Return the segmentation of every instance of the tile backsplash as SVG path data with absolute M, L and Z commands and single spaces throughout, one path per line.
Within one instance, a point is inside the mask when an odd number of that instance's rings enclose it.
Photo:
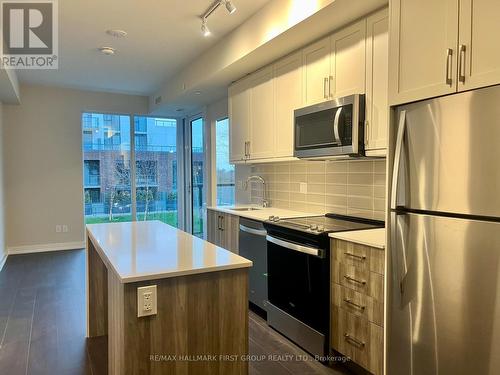
M 317 161 L 299 161 L 252 165 L 249 172 L 263 177 L 267 184 L 268 198 L 272 206 L 276 207 L 321 214 L 329 212 L 334 213 L 384 220 L 386 177 L 386 162 L 384 158 L 379 160 Z M 252 181 L 250 193 L 250 202 L 256 204 L 261 204 L 262 198 L 262 183 Z

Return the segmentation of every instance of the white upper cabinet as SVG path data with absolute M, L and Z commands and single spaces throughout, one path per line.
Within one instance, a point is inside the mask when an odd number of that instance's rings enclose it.
M 275 119 L 274 112 L 274 96 L 273 73 L 273 66 L 268 66 L 255 73 L 250 76 L 250 118 L 249 159 L 265 159 L 274 157 L 274 123 Z
M 500 35 L 500 1 L 496 0 L 460 0 L 459 50 L 459 68 L 458 91 L 466 90 L 490 85 L 500 83 L 500 44 L 498 40 Z
M 303 101 L 305 105 L 312 105 L 327 100 L 329 96 L 328 92 L 330 72 L 330 38 L 327 37 L 303 49 L 302 53 L 303 57 Z
M 228 93 L 229 100 L 230 136 L 230 161 L 234 163 L 241 162 L 247 158 L 248 148 L 250 116 L 250 81 L 247 77 L 230 86 Z
M 388 96 L 388 11 L 385 9 L 374 14 L 367 19 L 366 28 L 366 98 L 365 149 L 368 156 L 381 156 L 386 155 L 388 127 L 389 120 L 388 115 L 389 111 Z
M 388 116 L 387 83 L 388 17 L 386 9 L 348 26 L 318 41 L 267 66 L 235 83 L 229 89 L 230 143 L 230 162 L 235 163 L 262 163 L 293 158 L 294 146 L 294 110 L 302 107 L 319 103 L 339 97 L 355 94 L 366 94 L 366 114 L 369 126 L 365 148 L 375 156 L 384 155 L 387 144 L 387 123 Z
M 275 157 L 289 157 L 293 156 L 294 126 L 294 110 L 301 107 L 303 102 L 302 97 L 303 93 L 302 86 L 302 54 L 299 52 L 286 57 L 274 64 L 274 85 L 275 89 L 274 94 L 275 118 Z
M 392 105 L 455 92 L 457 85 L 457 70 L 458 12 L 458 0 L 391 0 L 389 68 L 389 100 Z
M 330 62 L 330 70 L 328 86 L 329 96 L 330 99 L 356 94 L 361 94 L 365 93 L 365 49 L 366 21 L 362 20 L 333 34 L 330 39 L 330 49 L 331 53 Z

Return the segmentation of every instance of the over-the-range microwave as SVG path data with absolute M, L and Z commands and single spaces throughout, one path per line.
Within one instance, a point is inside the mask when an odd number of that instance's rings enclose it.
M 364 132 L 365 110 L 365 95 L 357 94 L 339 98 L 302 108 L 294 111 L 294 157 L 308 159 L 325 159 L 343 156 L 350 157 L 357 157 L 364 156 Z

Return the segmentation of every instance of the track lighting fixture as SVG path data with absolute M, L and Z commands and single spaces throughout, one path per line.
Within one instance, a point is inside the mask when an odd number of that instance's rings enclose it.
M 225 2 L 225 6 L 229 14 L 233 14 L 236 10 L 236 7 L 232 4 L 231 0 L 226 0 Z
M 209 36 L 211 33 L 207 25 L 207 19 L 217 8 L 223 4 L 224 4 L 229 14 L 233 14 L 236 10 L 236 8 L 232 2 L 231 0 L 216 0 L 210 7 L 201 17 L 202 23 L 201 29 L 202 33 L 205 37 Z

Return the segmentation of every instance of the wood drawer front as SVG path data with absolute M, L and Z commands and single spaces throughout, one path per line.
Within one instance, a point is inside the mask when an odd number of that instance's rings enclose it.
M 385 268 L 385 254 L 384 250 L 371 247 L 342 240 L 332 239 L 331 242 L 332 255 L 334 260 L 347 265 L 352 265 L 362 269 L 369 270 L 380 274 L 384 274 Z
M 341 308 L 333 307 L 331 324 L 332 328 L 331 343 L 332 347 L 340 353 L 349 357 L 356 363 L 373 373 L 377 375 L 382 374 L 383 368 L 383 328 L 367 321 L 367 320 L 349 313 Z
M 368 295 L 362 294 L 338 284 L 332 284 L 331 293 L 332 293 L 331 298 L 332 303 L 337 307 L 339 307 L 352 314 L 366 319 L 380 326 L 383 326 L 383 304 Z
M 332 281 L 345 287 L 374 298 L 379 302 L 383 303 L 384 288 L 383 275 L 372 272 L 350 265 L 343 264 L 333 260 L 332 265 Z

